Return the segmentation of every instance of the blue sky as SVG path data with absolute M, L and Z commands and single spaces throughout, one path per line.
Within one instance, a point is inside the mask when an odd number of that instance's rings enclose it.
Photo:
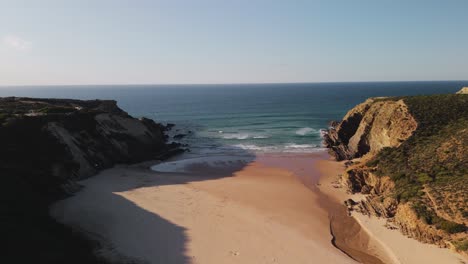
M 427 80 L 468 80 L 468 0 L 426 1 L 383 1 L 346 0 L 338 1 L 263 1 L 259 0 L 177 1 L 118 1 L 47 1 L 0 0 L 0 85 L 95 84 L 211 83 L 315 82 Z

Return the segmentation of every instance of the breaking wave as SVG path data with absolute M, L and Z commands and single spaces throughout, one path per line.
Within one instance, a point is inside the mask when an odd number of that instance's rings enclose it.
M 316 134 L 320 133 L 319 130 L 313 128 L 307 127 L 302 128 L 298 129 L 295 133 L 297 135 L 304 136 L 312 134 Z
M 239 140 L 252 139 L 266 139 L 270 137 L 266 135 L 260 135 L 245 133 L 225 133 L 221 132 L 219 133 L 223 135 L 221 137 L 224 139 L 235 139 Z
M 267 153 L 265 152 L 292 153 L 310 153 L 320 151 L 324 149 L 317 145 L 313 144 L 298 144 L 291 143 L 287 144 L 279 145 L 272 146 L 274 145 L 261 146 L 253 144 L 237 144 L 232 146 L 240 149 L 249 150 L 254 152 Z

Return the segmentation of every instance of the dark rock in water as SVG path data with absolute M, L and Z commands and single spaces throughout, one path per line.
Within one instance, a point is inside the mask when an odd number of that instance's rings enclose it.
M 175 139 L 181 139 L 185 137 L 187 135 L 185 134 L 177 134 L 172 137 Z
M 0 172 L 3 190 L 0 194 L 0 205 L 2 209 L 2 238 L 9 243 L 3 249 L 8 255 L 2 255 L 3 260 L 7 261 L 10 255 L 14 258 L 14 263 L 104 263 L 93 254 L 94 244 L 79 235 L 69 227 L 64 226 L 51 219 L 48 212 L 49 205 L 58 199 L 62 199 L 79 188 L 77 180 L 92 176 L 100 170 L 108 168 L 118 163 L 133 163 L 157 158 L 163 159 L 183 151 L 178 144 L 167 144 L 167 136 L 163 133 L 172 125 L 164 126 L 146 118 L 135 119 L 118 107 L 116 101 L 108 100 L 92 100 L 88 101 L 61 99 L 41 99 L 10 97 L 0 99 Z M 39 242 L 30 238 L 41 238 Z
M 168 123 L 164 126 L 164 130 L 166 131 L 170 131 L 175 125 L 176 124 Z

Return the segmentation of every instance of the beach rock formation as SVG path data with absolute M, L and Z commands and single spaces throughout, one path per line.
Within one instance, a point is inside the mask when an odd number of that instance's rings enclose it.
M 330 128 L 324 138 L 325 144 L 337 160 L 348 160 L 346 172 L 341 177 L 341 184 L 351 193 L 362 193 L 365 197 L 354 205 L 346 204 L 351 210 L 374 216 L 387 218 L 390 226 L 399 228 L 403 234 L 423 242 L 454 249 L 465 255 L 468 248 L 468 235 L 467 231 L 468 219 L 468 151 L 468 95 L 464 93 L 465 89 L 455 95 L 441 95 L 388 98 L 372 98 L 350 110 L 340 122 L 332 122 Z
M 181 152 L 178 144 L 167 144 L 165 132 L 168 128 L 147 118 L 135 119 L 118 107 L 116 102 L 111 100 L 94 100 L 88 101 L 61 99 L 41 99 L 10 97 L 0 99 L 0 164 L 0 168 L 4 189 L 1 193 L 2 221 L 5 232 L 2 231 L 3 239 L 8 242 L 8 248 L 4 251 L 16 256 L 15 263 L 22 263 L 22 258 L 28 258 L 24 262 L 31 260 L 42 263 L 94 263 L 101 262 L 92 253 L 93 244 L 81 237 L 69 228 L 55 222 L 48 214 L 49 204 L 76 191 L 79 187 L 76 181 L 93 175 L 118 163 L 132 163 L 152 159 L 163 159 L 171 155 Z M 32 237 L 40 238 L 42 242 L 36 243 Z

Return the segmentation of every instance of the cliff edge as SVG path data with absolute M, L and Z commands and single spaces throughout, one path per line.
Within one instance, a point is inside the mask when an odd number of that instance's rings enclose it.
M 468 94 L 460 93 L 449 95 L 440 95 L 380 98 L 372 98 L 350 110 L 340 122 L 332 122 L 330 128 L 324 137 L 324 142 L 333 156 L 338 160 L 348 160 L 346 173 L 341 177 L 341 183 L 349 192 L 365 194 L 365 198 L 357 202 L 347 200 L 346 204 L 350 210 L 356 210 L 369 215 L 387 218 L 390 227 L 400 229 L 403 233 L 422 242 L 435 244 L 441 247 L 449 247 L 463 254 L 468 250 L 468 235 L 467 231 L 468 219 L 468 151 Z
M 8 241 L 3 260 L 10 259 L 15 263 L 104 263 L 93 254 L 94 243 L 89 241 L 73 230 L 56 222 L 48 215 L 48 206 L 53 202 L 69 195 L 80 188 L 76 181 L 94 175 L 99 171 L 119 163 L 132 163 L 152 159 L 162 159 L 181 151 L 177 144 L 167 144 L 165 132 L 168 128 L 149 119 L 137 119 L 132 117 L 118 107 L 116 102 L 111 100 L 95 100 L 87 101 L 63 99 L 43 99 L 10 97 L 0 99 L 0 167 L 3 189 L 0 193 L 2 209 L 2 233 L 4 241 Z
M 468 87 L 463 87 L 462 89 L 457 92 L 457 94 L 468 94 Z

